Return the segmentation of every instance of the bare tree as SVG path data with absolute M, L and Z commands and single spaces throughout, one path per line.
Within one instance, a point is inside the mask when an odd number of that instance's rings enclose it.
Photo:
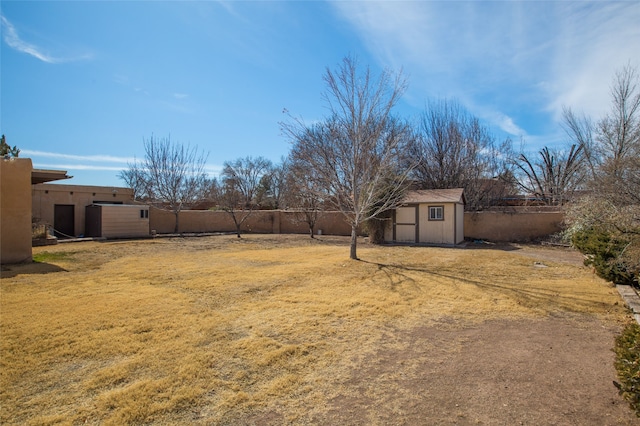
M 238 238 L 241 238 L 241 227 L 248 218 L 254 209 L 257 207 L 256 198 L 261 182 L 265 174 L 269 173 L 272 167 L 272 163 L 268 160 L 262 157 L 253 158 L 251 157 L 237 159 L 231 162 L 225 162 L 221 177 L 222 184 L 220 190 L 219 206 L 229 214 L 234 222 Z
M 148 176 L 135 159 L 133 163 L 128 163 L 129 168 L 119 172 L 118 178 L 122 180 L 128 188 L 131 188 L 134 192 L 134 199 L 138 201 L 150 201 L 150 192 L 149 183 L 147 180 Z
M 516 182 L 526 192 L 540 198 L 548 205 L 563 205 L 573 194 L 577 190 L 581 188 L 586 178 L 584 170 L 584 149 L 582 145 L 572 145 L 568 153 L 544 147 L 539 153 L 538 160 L 530 160 L 525 154 L 521 154 L 515 162 L 516 169 L 520 172 L 520 177 Z
M 420 159 L 411 177 L 424 189 L 465 188 L 466 209 L 475 210 L 491 205 L 498 198 L 504 196 L 509 187 L 502 181 L 494 178 L 508 171 L 511 152 L 511 141 L 507 140 L 498 146 L 494 138 L 486 127 L 480 124 L 479 120 L 470 114 L 456 101 L 442 100 L 436 102 L 429 102 L 420 120 L 415 141 L 411 147 L 412 158 Z
M 142 196 L 148 197 L 149 201 L 158 203 L 173 212 L 175 216 L 175 225 L 174 232 L 179 232 L 179 213 L 185 207 L 203 199 L 205 194 L 208 180 L 204 168 L 208 156 L 201 152 L 195 147 L 172 142 L 169 137 L 159 139 L 151 136 L 148 140 L 144 140 L 145 157 L 140 163 L 136 161 L 120 173 L 119 177 L 123 180 Z
M 298 223 L 304 223 L 308 226 L 310 238 L 314 238 L 316 224 L 324 212 L 324 206 L 323 199 L 319 196 L 326 193 L 320 188 L 316 187 L 319 181 L 318 177 L 314 176 L 314 169 L 308 170 L 301 164 L 292 163 L 288 169 L 286 189 L 287 187 L 287 205 L 293 209 L 294 217 L 294 221 Z
M 611 88 L 611 110 L 594 124 L 589 117 L 579 117 L 566 107 L 564 111 L 564 122 L 568 135 L 574 142 L 584 146 L 591 172 L 591 189 L 602 197 L 606 197 L 616 204 L 640 204 L 640 78 L 637 68 L 627 65 L 616 73 Z
M 283 158 L 280 164 L 272 165 L 268 171 L 264 173 L 259 186 L 257 197 L 257 202 L 263 207 L 278 209 L 285 207 L 286 203 L 287 181 L 288 169 L 289 165 L 287 159 Z
M 611 195 L 617 194 L 617 203 L 640 203 L 640 77 L 637 69 L 627 66 L 616 74 L 611 91 L 612 101 L 611 112 L 601 119 L 598 124 L 596 139 L 599 145 L 601 154 L 601 161 L 600 172 L 597 178 L 599 185 L 607 189 Z
M 635 280 L 636 285 L 640 285 L 640 77 L 637 69 L 628 64 L 615 74 L 611 88 L 611 107 L 608 113 L 596 122 L 585 116 L 579 117 L 566 107 L 564 111 L 565 128 L 572 141 L 583 144 L 589 162 L 591 174 L 589 184 L 590 194 L 570 205 L 565 218 L 566 225 L 565 236 L 574 241 L 575 236 L 604 235 L 609 239 L 625 243 L 623 248 L 618 254 L 614 251 L 606 252 L 606 256 L 616 255 L 604 266 L 612 270 L 623 271 Z
M 412 135 L 408 125 L 393 117 L 391 113 L 406 88 L 406 82 L 401 73 L 395 74 L 385 71 L 376 79 L 368 67 L 361 72 L 354 58 L 346 57 L 335 71 L 327 69 L 324 78 L 327 88 L 323 95 L 331 115 L 323 121 L 308 127 L 298 119 L 283 123 L 283 131 L 293 140 L 292 159 L 304 169 L 315 171 L 306 178 L 314 181 L 313 190 L 319 192 L 318 196 L 343 213 L 351 228 L 350 259 L 357 259 L 357 235 L 359 226 L 368 219 L 397 206 L 402 200 L 408 185 L 408 175 L 413 167 L 401 167 Z

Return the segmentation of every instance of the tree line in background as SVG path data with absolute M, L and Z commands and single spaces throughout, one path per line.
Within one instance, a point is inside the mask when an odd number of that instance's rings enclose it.
M 596 229 L 620 242 L 622 248 L 614 258 L 640 256 L 634 249 L 638 230 L 640 195 L 640 153 L 639 94 L 637 70 L 629 65 L 617 73 L 612 86 L 612 105 L 609 113 L 596 121 L 565 108 L 563 122 L 568 138 L 567 148 L 544 147 L 537 154 L 515 153 L 511 139 L 498 141 L 486 126 L 454 100 L 429 101 L 415 124 L 393 114 L 393 110 L 408 84 L 402 73 L 385 71 L 375 76 L 368 67 L 361 68 L 355 58 L 346 57 L 334 70 L 327 68 L 323 77 L 326 87 L 323 97 L 328 110 L 327 116 L 311 125 L 289 114 L 281 124 L 282 132 L 292 143 L 291 152 L 277 165 L 262 157 L 247 157 L 225 162 L 219 178 L 210 178 L 203 172 L 207 155 L 196 148 L 153 136 L 144 142 L 146 159 L 132 164 L 119 175 L 134 190 L 138 199 L 162 204 L 176 214 L 176 233 L 179 210 L 203 203 L 230 213 L 240 237 L 240 228 L 254 209 L 291 209 L 297 212 L 299 221 L 307 224 L 312 238 L 315 224 L 324 210 L 339 210 L 352 227 L 351 258 L 356 259 L 356 230 L 364 224 L 373 230 L 377 221 L 400 203 L 408 189 L 433 189 L 464 188 L 468 210 L 476 211 L 504 204 L 508 197 L 523 193 L 537 204 L 563 206 L 570 202 L 567 238 L 572 238 L 576 245 L 583 229 Z

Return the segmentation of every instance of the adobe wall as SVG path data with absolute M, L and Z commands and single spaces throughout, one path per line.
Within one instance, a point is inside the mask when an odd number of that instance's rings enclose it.
M 32 261 L 32 234 L 31 219 L 32 201 L 30 196 L 31 184 L 32 163 L 30 159 L 13 158 L 7 159 L 2 158 L 0 162 L 0 263 L 5 264 L 11 263 L 28 262 Z
M 491 241 L 527 241 L 546 236 L 560 231 L 564 213 L 557 211 L 520 211 L 506 212 L 486 211 L 484 212 L 464 212 L 464 238 L 469 239 L 481 239 Z M 295 213 L 291 211 L 253 211 L 241 228 L 242 232 L 261 233 L 303 234 L 308 232 L 307 224 L 296 221 Z M 180 213 L 180 233 L 229 232 L 235 232 L 235 226 L 229 214 L 223 211 L 201 210 L 185 210 Z M 326 212 L 319 220 L 315 229 L 327 235 L 350 235 L 351 229 L 340 212 Z M 150 229 L 160 234 L 174 232 L 175 218 L 172 212 L 152 207 L 150 207 Z
M 529 241 L 556 233 L 560 231 L 564 215 L 561 211 L 548 212 L 506 212 L 485 211 L 481 212 L 464 212 L 464 234 L 466 239 L 478 239 L 499 242 Z
M 241 232 L 260 233 L 281 233 L 286 234 L 309 233 L 307 223 L 297 221 L 295 212 L 274 210 L 253 211 L 249 217 L 243 224 L 241 228 Z M 201 210 L 185 210 L 180 212 L 179 221 L 179 233 L 226 232 L 235 232 L 236 228 L 230 215 L 223 211 Z M 323 234 L 332 235 L 350 235 L 351 229 L 340 212 L 326 212 L 319 218 L 315 231 L 321 230 Z M 150 207 L 150 229 L 160 234 L 165 233 L 174 233 L 175 215 L 169 211 Z

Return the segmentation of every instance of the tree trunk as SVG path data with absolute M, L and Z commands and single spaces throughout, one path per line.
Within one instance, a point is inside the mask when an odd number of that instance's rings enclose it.
M 357 253 L 357 225 L 353 224 L 352 227 L 351 237 L 350 248 L 350 259 L 357 260 L 358 260 Z
M 241 238 L 240 226 L 241 225 L 236 223 L 236 228 L 237 238 Z
M 176 235 L 179 231 L 179 211 L 175 211 L 175 225 L 174 232 Z
M 313 226 L 309 226 L 309 232 L 310 238 L 314 239 L 314 228 Z

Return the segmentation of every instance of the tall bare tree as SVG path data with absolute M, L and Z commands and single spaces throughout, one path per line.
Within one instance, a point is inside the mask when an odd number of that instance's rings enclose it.
M 579 117 L 566 107 L 564 113 L 565 129 L 574 142 L 583 144 L 589 162 L 591 174 L 589 184 L 590 194 L 569 207 L 565 220 L 568 226 L 565 235 L 573 240 L 575 236 L 602 233 L 612 240 L 622 241 L 626 246 L 610 260 L 607 267 L 623 270 L 634 277 L 635 285 L 640 286 L 640 76 L 637 69 L 628 64 L 615 74 L 611 87 L 611 109 L 603 117 L 595 121 L 585 116 Z
M 520 172 L 520 177 L 516 182 L 524 191 L 542 199 L 548 205 L 562 205 L 573 195 L 575 191 L 582 188 L 587 176 L 584 169 L 585 158 L 583 146 L 573 144 L 567 152 L 556 150 L 551 150 L 546 146 L 540 151 L 537 160 L 528 158 L 525 154 L 521 154 L 515 162 L 516 169 Z
M 480 121 L 469 113 L 455 100 L 430 101 L 421 116 L 415 141 L 411 147 L 412 158 L 420 159 L 412 176 L 422 189 L 465 188 L 466 209 L 475 210 L 491 205 L 498 198 L 504 196 L 510 187 L 500 180 L 495 178 L 508 171 L 512 152 L 510 139 L 497 145 L 494 137 Z
M 140 162 L 135 161 L 119 174 L 120 179 L 138 191 L 140 195 L 148 197 L 149 201 L 158 203 L 163 207 L 172 211 L 175 216 L 175 225 L 174 232 L 179 232 L 179 213 L 183 208 L 203 199 L 207 190 L 208 179 L 204 169 L 208 156 L 199 151 L 197 147 L 171 142 L 170 137 L 157 139 L 152 135 L 149 139 L 143 140 L 145 153 L 144 159 Z
M 237 238 L 241 238 L 241 227 L 257 206 L 256 199 L 263 177 L 271 171 L 272 167 L 272 163 L 268 160 L 262 157 L 254 158 L 250 157 L 240 158 L 230 162 L 225 162 L 221 177 L 221 182 L 219 203 L 220 207 L 230 215 L 236 227 Z
M 611 88 L 611 109 L 606 115 L 595 122 L 585 116 L 578 116 L 569 108 L 564 109 L 564 122 L 567 132 L 574 143 L 581 144 L 585 147 L 585 154 L 591 167 L 591 189 L 602 197 L 606 197 L 616 204 L 640 204 L 640 76 L 637 68 L 627 65 L 615 74 Z
M 327 68 L 324 78 L 327 87 L 324 96 L 330 113 L 328 118 L 314 125 L 307 126 L 300 120 L 291 120 L 283 124 L 283 131 L 293 140 L 292 159 L 305 169 L 315 171 L 306 178 L 315 180 L 314 191 L 319 191 L 319 197 L 325 200 L 342 213 L 351 227 L 350 259 L 357 259 L 357 236 L 359 226 L 366 220 L 395 207 L 401 202 L 408 185 L 408 175 L 413 167 L 401 167 L 412 135 L 409 126 L 392 116 L 392 110 L 406 89 L 406 81 L 401 73 L 383 72 L 375 78 L 368 67 L 361 71 L 355 58 L 345 57 L 335 71 Z

